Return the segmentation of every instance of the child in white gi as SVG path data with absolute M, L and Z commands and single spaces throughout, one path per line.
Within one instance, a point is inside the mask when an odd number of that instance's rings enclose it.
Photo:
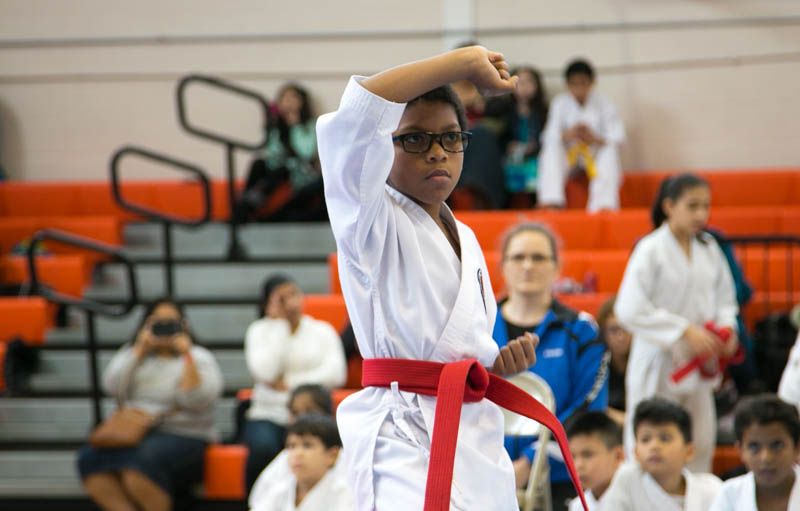
M 791 350 L 778 387 L 778 396 L 786 402 L 800 408 L 800 331 Z
M 800 511 L 800 470 L 796 464 L 800 454 L 800 419 L 796 408 L 773 395 L 764 394 L 746 398 L 736 408 L 734 427 L 742 460 L 750 472 L 744 475 L 726 481 L 710 511 Z
M 723 483 L 713 474 L 698 474 L 689 472 L 684 467 L 694 454 L 691 419 L 686 411 L 672 402 L 656 398 L 643 401 L 637 406 L 634 416 L 634 425 L 636 438 L 635 461 L 624 464 L 617 472 L 600 506 L 600 511 L 633 511 L 646 509 L 652 511 L 707 511 Z
M 622 428 L 603 411 L 588 411 L 572 417 L 566 423 L 566 430 L 569 440 L 570 448 L 584 491 L 589 511 L 597 511 L 616 471 L 624 459 L 624 450 L 622 444 Z M 570 502 L 569 511 L 583 511 L 582 504 L 577 497 Z
M 384 358 L 421 360 L 448 363 L 472 358 L 501 375 L 525 370 L 535 361 L 534 336 L 528 335 L 499 350 L 491 336 L 496 308 L 482 251 L 472 231 L 456 219 L 444 203 L 460 177 L 464 149 L 469 140 L 463 108 L 448 83 L 468 78 L 485 94 L 508 93 L 516 86 L 501 55 L 480 47 L 468 47 L 384 71 L 369 78 L 351 77 L 337 111 L 320 117 L 317 124 L 319 151 L 328 210 L 337 244 L 339 272 L 343 293 L 361 354 L 367 359 Z M 337 413 L 349 476 L 359 510 L 423 509 L 436 397 L 401 391 L 396 384 L 391 388 L 369 387 L 342 401 Z M 451 509 L 487 509 L 509 511 L 517 509 L 512 464 L 503 447 L 503 418 L 498 406 L 485 400 L 463 404 L 452 480 Z
M 255 507 L 251 511 L 351 511 L 356 508 L 344 476 L 338 471 L 333 469 L 341 447 L 341 442 L 334 418 L 328 415 L 311 413 L 299 416 L 294 423 L 288 427 L 286 445 L 287 458 L 291 474 L 274 483 Z
M 568 91 L 556 96 L 551 103 L 547 122 L 541 137 L 542 148 L 538 162 L 538 203 L 545 207 L 563 207 L 565 203 L 565 183 L 571 169 L 577 164 L 584 168 L 590 181 L 587 208 L 589 212 L 604 210 L 615 210 L 619 208 L 619 189 L 622 175 L 618 148 L 625 140 L 625 129 L 614 105 L 609 99 L 594 90 L 595 75 L 593 67 L 587 61 L 579 59 L 571 62 L 564 71 Z
M 633 410 L 641 400 L 656 396 L 666 398 L 683 406 L 692 417 L 694 440 L 697 452 L 689 468 L 698 472 L 709 472 L 716 442 L 716 424 L 713 391 L 717 378 L 703 377 L 697 369 L 676 384 L 671 379 L 671 374 L 698 355 L 731 357 L 738 348 L 735 329 L 738 308 L 729 267 L 721 250 L 712 236 L 702 232 L 708 218 L 711 198 L 709 186 L 706 181 L 691 173 L 671 178 L 662 188 L 662 196 L 656 199 L 653 209 L 654 230 L 638 242 L 628 262 L 617 297 L 614 311 L 621 325 L 634 334 L 626 374 L 627 407 Z M 634 442 L 632 419 L 629 413 L 625 423 L 624 438 L 627 456 L 631 457 Z M 734 332 L 727 343 L 703 327 L 708 320 L 714 322 L 718 328 L 729 328 Z

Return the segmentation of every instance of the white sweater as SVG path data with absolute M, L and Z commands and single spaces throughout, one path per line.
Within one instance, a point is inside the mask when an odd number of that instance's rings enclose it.
M 245 351 L 248 368 L 255 381 L 252 402 L 247 415 L 250 420 L 267 420 L 284 426 L 288 421 L 288 391 L 275 390 L 269 384 L 281 378 L 290 390 L 302 384 L 319 384 L 330 388 L 343 385 L 346 379 L 346 363 L 340 337 L 329 323 L 303 315 L 295 332 L 291 333 L 289 323 L 282 319 L 263 318 L 255 321 L 248 327 L 245 339 Z

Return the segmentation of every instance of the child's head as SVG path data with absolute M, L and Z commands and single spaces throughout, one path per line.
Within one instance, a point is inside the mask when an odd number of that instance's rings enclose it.
M 533 222 L 526 222 L 513 227 L 506 235 L 503 242 L 501 251 L 502 261 L 502 271 L 510 296 L 549 293 L 552 286 L 558 276 L 560 268 L 557 239 L 552 231 L 542 224 Z
M 587 60 L 581 59 L 575 59 L 568 64 L 565 70 L 564 74 L 568 90 L 578 103 L 584 104 L 594 84 L 595 76 L 595 72 L 593 67 Z
M 465 133 L 467 124 L 463 106 L 451 86 L 441 86 L 408 102 L 397 129 L 393 134 L 395 158 L 388 180 L 389 184 L 427 210 L 435 211 L 449 196 L 460 178 L 463 161 L 463 153 L 469 141 L 469 134 Z
M 597 322 L 600 329 L 602 339 L 604 340 L 611 353 L 613 358 L 619 357 L 625 359 L 629 354 L 632 341 L 632 334 L 624 328 L 620 324 L 614 313 L 614 309 L 616 297 L 614 295 L 600 306 L 597 316 Z
M 288 405 L 290 416 L 290 421 L 294 421 L 298 416 L 310 413 L 318 413 L 333 416 L 333 405 L 330 392 L 323 386 L 316 384 L 305 384 L 297 387 L 293 390 L 290 396 Z
M 620 426 L 603 412 L 595 411 L 589 411 L 572 417 L 567 421 L 566 430 L 569 440 L 570 450 L 574 459 L 577 472 L 584 488 L 590 489 L 596 498 L 601 497 L 610 483 L 617 469 L 624 458 L 624 451 L 622 445 L 622 431 Z
M 770 394 L 763 394 L 743 399 L 737 407 L 734 422 L 734 428 L 742 459 L 747 468 L 753 473 L 758 488 L 774 488 L 793 480 L 793 467 L 800 455 L 800 420 L 797 408 Z
M 298 483 L 308 488 L 313 487 L 327 472 L 335 463 L 342 444 L 335 420 L 332 416 L 312 413 L 299 416 L 287 429 L 286 448 L 288 455 L 288 464 Z
M 543 82 L 539 71 L 529 66 L 522 66 L 512 70 L 511 74 L 519 77 L 516 88 L 513 93 L 516 99 L 519 101 L 527 102 L 532 109 L 542 106 L 546 109 L 546 94 Z
M 692 428 L 690 416 L 681 406 L 660 398 L 643 400 L 636 408 L 633 423 L 635 439 L 635 456 L 644 471 L 648 473 L 658 481 L 665 477 L 669 477 L 681 473 L 683 466 L 693 458 L 695 449 L 692 439 Z
M 651 218 L 654 228 L 658 228 L 665 220 L 669 222 L 670 228 L 675 232 L 690 235 L 696 235 L 706 226 L 710 211 L 711 194 L 708 182 L 702 178 L 690 173 L 686 173 L 663 180 L 651 210 Z
M 259 304 L 259 309 L 260 317 L 281 318 L 291 321 L 298 320 L 303 311 L 303 294 L 301 289 L 297 285 L 289 276 L 281 274 L 274 274 L 267 278 L 262 285 L 262 295 Z

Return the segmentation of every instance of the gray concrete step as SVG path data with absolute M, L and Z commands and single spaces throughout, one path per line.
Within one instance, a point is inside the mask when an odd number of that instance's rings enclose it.
M 80 483 L 75 464 L 75 451 L 15 451 L 13 452 L 0 452 L 0 496 L 7 497 L 11 496 L 20 497 L 76 496 L 86 494 Z
M 83 398 L 0 398 L 0 441 L 25 443 L 38 442 L 81 442 L 85 441 L 92 426 L 92 406 L 89 397 Z M 223 440 L 229 438 L 234 430 L 234 415 L 237 402 L 235 398 L 221 398 L 215 410 L 217 427 Z M 107 417 L 116 407 L 115 400 L 106 397 L 102 402 L 103 414 Z M 2 470 L 12 470 L 0 461 L 0 478 L 5 477 Z
M 89 374 L 88 353 L 84 351 L 73 350 L 67 351 L 58 351 L 43 349 L 41 353 L 41 360 L 39 369 L 31 378 L 30 382 L 32 392 L 39 393 L 90 392 Z M 251 387 L 253 383 L 246 365 L 244 354 L 243 350 L 213 350 L 224 379 L 224 387 L 226 391 L 235 391 L 241 388 Z M 101 372 L 112 358 L 114 351 L 108 350 L 101 350 L 98 359 L 98 366 Z

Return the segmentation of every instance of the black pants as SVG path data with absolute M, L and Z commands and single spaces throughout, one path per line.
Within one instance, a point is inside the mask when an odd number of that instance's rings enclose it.
M 238 223 L 245 223 L 251 221 L 322 221 L 327 220 L 327 211 L 325 206 L 323 185 L 321 177 L 310 183 L 298 189 L 293 189 L 290 199 L 277 210 L 266 216 L 258 214 L 258 210 L 266 204 L 279 185 L 289 181 L 289 172 L 287 168 L 273 169 L 268 168 L 263 159 L 256 159 L 251 166 L 245 188 L 234 209 L 234 213 Z

